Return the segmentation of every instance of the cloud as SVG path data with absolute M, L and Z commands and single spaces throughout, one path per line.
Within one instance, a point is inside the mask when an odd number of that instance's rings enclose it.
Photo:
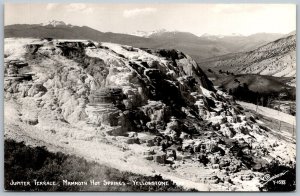
M 48 3 L 46 7 L 47 10 L 52 10 L 58 6 L 58 4 L 56 3 Z
M 87 14 L 95 12 L 94 11 L 94 10 L 92 7 L 88 7 L 86 4 L 82 3 L 72 3 L 70 4 L 69 4 L 65 7 L 68 7 L 65 9 L 69 12 L 79 12 Z
M 157 10 L 156 8 L 152 8 L 148 7 L 150 8 L 144 8 L 140 9 L 136 8 L 137 9 L 124 10 L 123 15 L 124 17 L 128 18 L 144 15 L 148 15 L 156 12 Z

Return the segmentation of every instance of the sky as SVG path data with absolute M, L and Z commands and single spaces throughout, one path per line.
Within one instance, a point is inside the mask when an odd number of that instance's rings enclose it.
M 158 3 L 146 4 L 111 4 L 107 3 L 95 4 L 74 3 L 64 4 L 47 3 L 43 4 L 29 3 L 17 4 L 5 4 L 5 25 L 16 24 L 34 24 L 45 23 L 51 20 L 63 21 L 68 24 L 79 26 L 88 26 L 103 32 L 129 33 L 133 33 L 137 31 L 152 31 L 161 29 L 165 29 L 169 31 L 178 31 L 189 32 L 199 36 L 203 34 L 220 35 L 226 35 L 237 34 L 248 35 L 262 32 L 269 33 L 288 33 L 296 29 L 296 4 L 195 4 L 181 4 L 177 3 L 165 4 Z

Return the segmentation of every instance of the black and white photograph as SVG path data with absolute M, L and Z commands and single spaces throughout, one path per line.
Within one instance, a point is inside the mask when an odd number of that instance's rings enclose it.
M 296 190 L 296 4 L 284 3 L 279 4 L 237 3 L 225 4 L 189 3 L 79 3 L 4 3 L 4 98 L 4 191 L 83 192 L 292 192 Z

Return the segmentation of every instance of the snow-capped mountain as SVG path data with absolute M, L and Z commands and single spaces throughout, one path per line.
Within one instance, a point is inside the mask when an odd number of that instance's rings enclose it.
M 141 37 L 145 37 L 148 38 L 152 36 L 150 35 L 157 34 L 167 32 L 167 30 L 165 29 L 158 29 L 160 30 L 148 31 L 141 31 L 139 30 L 133 33 L 130 34 L 132 35 Z
M 43 26 L 51 26 L 55 27 L 60 26 L 67 26 L 67 24 L 65 22 L 61 21 L 52 20 L 45 23 L 40 24 Z
M 225 37 L 224 35 L 214 35 L 206 33 L 203 34 L 199 37 L 204 38 L 205 38 L 213 40 L 215 40 Z

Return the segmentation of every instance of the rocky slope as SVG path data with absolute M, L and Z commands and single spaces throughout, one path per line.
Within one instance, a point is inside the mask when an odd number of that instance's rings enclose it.
M 294 34 L 288 36 L 269 43 L 254 50 L 247 52 L 235 53 L 213 58 L 207 59 L 200 63 L 200 66 L 212 69 L 218 71 L 220 70 L 243 74 L 253 74 L 268 75 L 280 77 L 296 77 L 296 35 Z
M 5 137 L 16 137 L 20 140 L 25 133 L 38 140 L 43 140 L 74 152 L 89 159 L 93 158 L 98 161 L 119 169 L 142 173 L 154 168 L 164 176 L 184 185 L 201 190 L 258 190 L 259 181 L 269 164 L 277 161 L 284 165 L 291 166 L 295 164 L 295 144 L 292 139 L 290 141 L 278 139 L 273 130 L 265 126 L 257 119 L 244 115 L 242 107 L 235 103 L 229 95 L 215 89 L 211 82 L 193 59 L 180 51 L 160 49 L 159 50 L 141 49 L 129 46 L 101 42 L 101 43 L 82 40 L 67 40 L 8 38 L 5 41 Z

